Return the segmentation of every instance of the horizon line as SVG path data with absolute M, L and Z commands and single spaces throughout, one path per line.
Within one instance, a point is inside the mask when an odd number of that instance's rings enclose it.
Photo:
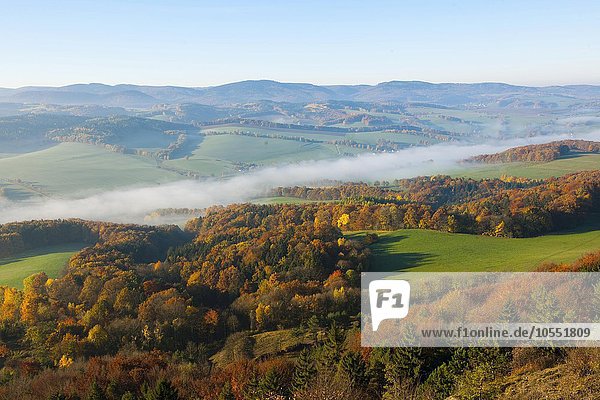
M 235 84 L 249 82 L 269 82 L 281 84 L 289 84 L 310 85 L 318 87 L 361 86 L 369 86 L 373 87 L 384 84 L 393 83 L 422 83 L 434 85 L 443 85 L 447 84 L 454 85 L 465 85 L 494 84 L 518 87 L 543 88 L 579 86 L 588 86 L 599 87 L 600 83 L 573 83 L 534 85 L 517 84 L 500 81 L 479 81 L 473 82 L 409 80 L 395 80 L 381 81 L 377 83 L 346 83 L 318 84 L 309 82 L 295 81 L 281 81 L 273 79 L 244 79 L 242 80 L 230 81 L 218 84 L 203 86 L 198 86 L 192 85 L 188 86 L 176 84 L 156 84 L 134 83 L 120 82 L 122 83 L 84 82 L 79 82 L 56 85 L 34 84 L 13 87 L 9 86 L 0 86 L 0 89 L 15 90 L 33 88 L 63 88 L 80 85 L 84 86 L 99 85 L 111 87 L 125 86 L 127 85 L 132 86 L 162 88 L 170 87 L 174 88 L 203 89 L 213 88 Z

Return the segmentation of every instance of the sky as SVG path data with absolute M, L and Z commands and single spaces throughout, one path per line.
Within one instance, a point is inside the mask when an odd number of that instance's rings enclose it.
M 271 79 L 286 82 L 308 82 L 318 84 L 371 84 L 393 80 L 420 80 L 434 82 L 475 82 L 490 81 L 539 86 L 557 84 L 600 84 L 600 1 L 476 0 L 398 0 L 394 1 L 314 0 L 191 1 L 179 0 L 94 0 L 12 1 L 0 0 L 0 87 L 17 87 L 31 85 L 57 86 L 65 84 L 99 82 L 109 84 L 127 83 L 152 85 L 209 86 L 249 79 Z

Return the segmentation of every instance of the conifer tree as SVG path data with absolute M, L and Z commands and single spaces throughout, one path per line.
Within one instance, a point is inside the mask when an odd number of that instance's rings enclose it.
M 354 388 L 365 388 L 368 386 L 369 380 L 367 365 L 359 353 L 351 352 L 342 357 L 340 363 L 340 372 L 344 373 Z
M 95 380 L 94 380 L 91 385 L 86 399 L 89 400 L 105 400 L 105 396 L 101 388 Z
M 314 376 L 316 372 L 314 362 L 308 349 L 303 349 L 296 361 L 292 382 L 294 392 L 305 388 Z
M 259 391 L 264 398 L 269 398 L 274 396 L 283 394 L 284 389 L 282 385 L 281 379 L 274 369 L 270 369 L 260 381 L 258 387 Z
M 320 350 L 318 365 L 318 369 L 322 371 L 334 371 L 336 368 L 341 358 L 344 347 L 344 343 L 345 335 L 342 329 L 334 322 L 328 330 Z
M 148 390 L 145 395 L 145 400 L 180 400 L 177 390 L 171 385 L 171 383 L 163 379 L 158 381 L 154 389 Z
M 235 396 L 232 390 L 231 384 L 228 380 L 224 385 L 219 395 L 218 400 L 236 400 Z
M 447 398 L 451 394 L 454 387 L 456 378 L 448 364 L 444 363 L 437 367 L 429 376 L 425 382 L 425 386 L 430 389 L 430 394 L 437 400 L 442 400 Z
M 128 391 L 122 395 L 121 400 L 136 400 L 136 396 L 132 393 Z

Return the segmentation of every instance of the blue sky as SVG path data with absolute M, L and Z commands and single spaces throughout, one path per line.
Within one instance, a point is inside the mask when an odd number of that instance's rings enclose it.
M 326 84 L 374 83 L 392 80 L 422 80 L 436 82 L 469 82 L 492 81 L 537 85 L 580 83 L 600 84 L 600 1 L 472 0 L 451 1 L 401 0 L 394 1 L 314 0 L 194 1 L 95 0 L 11 1 L 0 0 L 0 86 L 49 85 L 95 82 L 163 85 L 206 86 L 248 79 L 272 79 L 281 81 Z

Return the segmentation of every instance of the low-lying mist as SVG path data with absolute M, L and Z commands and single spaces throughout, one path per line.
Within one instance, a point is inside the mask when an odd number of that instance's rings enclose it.
M 157 209 L 172 208 L 202 208 L 214 205 L 223 205 L 247 201 L 267 194 L 270 189 L 281 186 L 310 185 L 320 181 L 333 180 L 349 182 L 398 179 L 431 174 L 449 173 L 458 168 L 458 162 L 474 155 L 497 152 L 519 145 L 548 142 L 573 137 L 561 136 L 543 136 L 506 141 L 499 141 L 476 145 L 440 144 L 427 147 L 410 148 L 393 153 L 371 154 L 333 160 L 311 161 L 266 168 L 228 179 L 203 181 L 187 180 L 148 187 L 125 188 L 80 198 L 64 199 L 48 199 L 40 201 L 16 202 L 5 201 L 0 204 L 0 223 L 36 219 L 78 218 L 117 222 L 146 223 L 143 217 Z M 578 137 L 589 140 L 599 140 L 600 132 Z

